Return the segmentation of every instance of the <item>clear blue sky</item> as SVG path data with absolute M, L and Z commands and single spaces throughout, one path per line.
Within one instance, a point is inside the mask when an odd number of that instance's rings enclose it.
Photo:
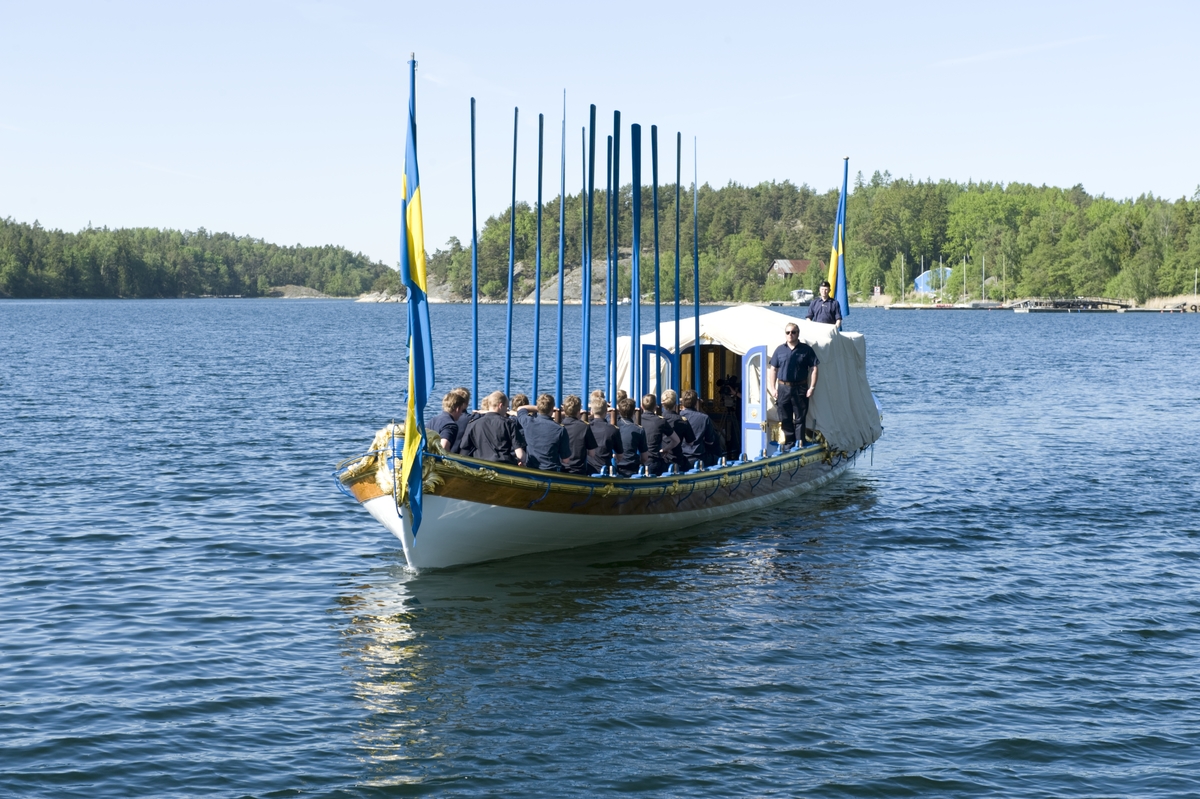
M 421 174 L 429 250 L 470 233 L 469 97 L 478 98 L 480 220 L 507 207 L 510 191 L 513 106 L 521 107 L 519 198 L 536 196 L 536 114 L 547 114 L 546 197 L 557 195 L 562 91 L 567 90 L 568 192 L 580 190 L 580 128 L 593 101 L 607 134 L 615 107 L 632 123 L 661 128 L 664 176 L 673 174 L 673 133 L 683 131 L 687 165 L 698 136 L 700 180 L 715 185 L 788 180 L 826 190 L 838 183 L 843 155 L 854 172 L 1074 186 L 1121 199 L 1148 192 L 1172 198 L 1194 194 L 1200 181 L 1199 2 L 941 3 L 659 3 L 204 2 L 4 2 L 0 3 L 0 215 L 74 231 L 86 225 L 209 228 L 290 244 L 339 244 L 395 264 L 408 53 L 417 52 Z

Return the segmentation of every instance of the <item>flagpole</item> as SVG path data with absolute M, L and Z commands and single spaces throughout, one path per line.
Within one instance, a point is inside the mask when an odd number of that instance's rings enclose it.
M 652 194 L 654 249 L 654 316 L 655 320 L 654 383 L 656 393 L 661 396 L 662 390 L 660 383 L 661 371 L 659 353 L 661 348 L 660 333 L 661 322 L 660 313 L 660 255 L 659 222 L 657 126 L 652 124 L 651 131 L 652 169 Z
M 532 390 L 532 401 L 536 402 L 538 391 L 540 328 L 540 306 L 542 259 L 542 228 L 543 192 L 544 114 L 538 114 L 538 158 L 537 171 L 538 179 L 536 209 L 536 237 L 533 339 Z
M 478 368 L 479 362 L 478 341 L 478 237 L 476 183 L 476 99 L 471 97 L 471 179 L 472 201 L 471 283 L 472 299 L 472 401 L 476 403 L 475 408 L 479 407 L 479 395 Z
M 517 158 L 518 108 L 514 108 L 514 132 L 513 165 L 512 196 L 510 208 L 510 237 L 509 244 L 506 334 L 504 383 L 504 392 L 506 396 L 511 395 L 511 362 L 512 340 L 513 304 L 515 258 L 515 204 L 517 169 Z

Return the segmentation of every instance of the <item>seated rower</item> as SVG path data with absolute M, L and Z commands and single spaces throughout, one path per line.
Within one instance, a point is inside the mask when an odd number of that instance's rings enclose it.
M 692 468 L 692 463 L 686 454 L 686 450 L 690 445 L 694 450 L 695 440 L 695 434 L 692 428 L 678 412 L 676 391 L 667 388 L 662 394 L 662 416 L 682 443 L 672 451 L 672 457 L 669 462 L 674 462 L 678 471 L 686 471 Z
M 682 449 L 689 462 L 701 460 L 706 467 L 716 465 L 719 457 L 719 447 L 715 428 L 709 416 L 699 410 L 699 399 L 696 392 L 690 389 L 683 392 L 682 401 L 684 408 L 682 416 L 694 433 L 692 443 L 684 443 Z
M 623 454 L 622 440 L 618 428 L 607 421 L 608 406 L 603 397 L 603 393 L 597 390 L 592 392 L 590 407 L 592 419 L 589 425 L 597 445 L 594 455 L 589 456 L 589 466 L 592 474 L 601 473 L 604 468 L 610 465 L 613 456 Z
M 625 397 L 618 401 L 617 406 L 619 417 L 617 426 L 620 436 L 622 451 L 617 460 L 618 474 L 628 477 L 638 472 L 641 466 L 647 463 L 648 455 L 646 436 L 642 427 L 633 422 L 633 417 L 636 406 L 632 399 Z
M 459 421 L 466 408 L 466 401 L 455 389 L 445 395 L 442 402 L 443 411 L 432 419 L 427 425 L 427 430 L 434 432 L 439 438 L 442 449 L 451 453 L 460 435 Z M 465 419 L 463 426 L 465 428 Z
M 673 456 L 673 451 L 680 443 L 679 438 L 671 429 L 667 421 L 657 413 L 657 399 L 654 394 L 645 394 L 642 399 L 641 405 L 642 409 L 641 425 L 645 432 L 648 454 L 647 466 L 651 475 L 662 475 L 666 470 L 667 464 Z
M 562 406 L 562 427 L 568 438 L 570 454 L 569 458 L 564 464 L 564 471 L 571 474 L 586 475 L 593 474 L 588 461 L 596 455 L 598 443 L 589 425 L 579 418 L 582 409 L 580 397 L 573 395 L 569 395 L 564 398 Z
M 458 436 L 451 446 L 450 451 L 455 454 L 459 454 L 461 446 L 467 427 L 482 415 L 482 410 L 470 410 L 471 392 L 465 387 L 457 387 L 451 391 L 461 397 L 463 413 L 457 420 L 458 430 Z
M 538 399 L 535 415 L 528 413 L 528 406 L 518 410 L 518 418 L 521 422 L 528 445 L 527 467 L 553 471 L 562 471 L 564 466 L 570 462 L 571 450 L 567 431 L 554 420 L 552 415 L 555 409 L 554 397 L 548 394 L 541 394 Z
M 520 465 L 526 465 L 526 440 L 519 424 L 507 415 L 507 398 L 503 392 L 495 391 L 482 402 L 484 413 L 467 427 L 460 450 L 462 455 L 492 461 Z

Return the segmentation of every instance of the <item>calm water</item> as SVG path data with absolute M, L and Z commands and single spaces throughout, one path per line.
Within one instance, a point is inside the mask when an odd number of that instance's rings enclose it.
M 19 796 L 531 796 L 640 794 L 658 796 L 1186 796 L 1200 791 L 1200 316 L 1082 316 L 854 311 L 849 327 L 868 333 L 869 375 L 885 410 L 885 436 L 855 472 L 816 497 L 742 519 L 628 545 L 544 555 L 414 577 L 403 570 L 398 542 L 334 488 L 332 464 L 366 446 L 374 429 L 403 412 L 392 389 L 403 372 L 403 308 L 335 301 L 0 302 L 0 794 Z M 467 308 L 436 307 L 441 389 L 469 379 Z M 501 351 L 503 307 L 484 309 L 489 353 Z M 517 358 L 517 387 L 526 388 L 529 358 Z M 500 382 L 500 363 L 484 375 L 486 389 Z M 553 336 L 543 341 L 546 367 L 553 361 Z

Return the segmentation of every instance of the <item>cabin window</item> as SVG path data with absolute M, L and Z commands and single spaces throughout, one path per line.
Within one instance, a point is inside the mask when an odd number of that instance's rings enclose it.
M 744 396 L 748 407 L 757 409 L 760 405 L 762 399 L 761 394 L 762 378 L 762 355 L 757 353 L 749 358 L 747 372 L 747 381 L 742 387 Z

